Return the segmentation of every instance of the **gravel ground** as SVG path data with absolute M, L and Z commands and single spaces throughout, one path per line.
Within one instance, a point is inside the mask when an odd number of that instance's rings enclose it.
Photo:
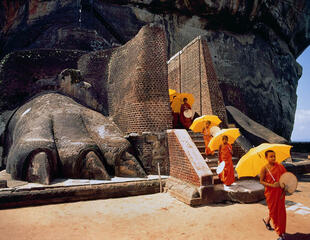
M 0 239 L 16 239 L 20 240 L 25 239 L 39 240 L 50 239 L 68 239 L 72 240 L 79 239 L 83 240 L 122 239 L 195 239 L 215 240 L 219 239 L 240 240 L 266 240 L 277 239 L 276 232 L 267 231 L 261 219 L 266 216 L 268 210 L 263 201 L 255 204 L 239 204 L 231 203 L 202 206 L 193 208 L 180 202 L 166 193 L 157 194 L 115 199 L 100 200 L 21 208 L 0 210 Z M 286 197 L 287 207 L 287 239 L 303 240 L 310 239 L 310 175 L 304 175 L 300 179 L 297 191 L 292 195 Z

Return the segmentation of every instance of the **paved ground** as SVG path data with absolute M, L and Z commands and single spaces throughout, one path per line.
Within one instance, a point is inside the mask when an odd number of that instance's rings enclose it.
M 71 203 L 14 209 L 0 210 L 0 239 L 31 239 L 35 240 L 54 239 L 86 240 L 99 239 L 196 239 L 215 240 L 219 239 L 240 240 L 262 240 L 277 239 L 276 234 L 265 229 L 262 219 L 267 213 L 267 208 L 263 202 L 252 204 L 219 204 L 192 208 L 176 200 L 166 193 L 134 197 Z M 287 197 L 287 240 L 297 240 L 310 239 L 310 175 L 304 175 L 300 180 L 297 193 Z
M 117 183 L 134 182 L 159 179 L 158 175 L 149 175 L 145 178 L 140 178 L 112 177 L 111 180 L 100 180 L 78 179 L 54 179 L 51 183 L 50 185 L 46 185 L 37 183 L 29 183 L 25 181 L 15 180 L 10 177 L 12 176 L 5 171 L 7 170 L 3 170 L 1 171 L 0 172 L 0 180 L 6 180 L 8 188 L 0 188 L 0 192 L 13 191 L 25 189 L 45 189 L 59 187 L 75 186 L 92 185 L 104 184 Z M 161 178 L 163 179 L 167 179 L 169 177 L 162 174 Z

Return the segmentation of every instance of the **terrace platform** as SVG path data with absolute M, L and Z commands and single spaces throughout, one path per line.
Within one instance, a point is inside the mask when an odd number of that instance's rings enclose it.
M 168 176 L 161 176 L 161 182 L 158 175 L 150 175 L 146 178 L 127 178 L 115 177 L 110 180 L 98 180 L 76 179 L 56 179 L 49 185 L 45 185 L 20 181 L 12 180 L 9 173 L 8 175 L 4 170 L 0 172 L 0 180 L 7 181 L 7 188 L 0 188 L 0 209 L 38 205 L 89 200 L 115 198 L 132 196 L 157 193 L 160 192 L 160 185 L 165 186 L 165 183 Z

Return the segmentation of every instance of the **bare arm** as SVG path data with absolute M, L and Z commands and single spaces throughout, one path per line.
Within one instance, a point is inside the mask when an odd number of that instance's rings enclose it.
M 272 187 L 278 187 L 280 186 L 278 182 L 276 182 L 272 184 L 273 183 L 268 183 L 264 181 L 267 169 L 265 168 L 267 167 L 263 167 L 260 173 L 260 183 L 265 186 Z

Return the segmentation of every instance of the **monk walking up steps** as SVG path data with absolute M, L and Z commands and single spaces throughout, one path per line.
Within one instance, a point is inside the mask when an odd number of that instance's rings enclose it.
M 219 147 L 219 162 L 225 161 L 225 166 L 223 172 L 221 172 L 219 176 L 222 182 L 227 186 L 228 186 L 235 182 L 234 171 L 232 159 L 232 153 L 233 155 L 232 147 L 228 142 L 228 138 L 225 134 L 222 138 L 222 142 L 223 142 Z
M 280 188 L 279 180 L 282 174 L 286 172 L 286 170 L 283 165 L 276 162 L 276 157 L 275 152 L 271 150 L 267 150 L 265 153 L 265 157 L 269 163 L 262 168 L 260 175 L 260 183 L 265 186 L 265 196 L 269 211 L 269 215 L 266 221 L 263 219 L 268 230 L 272 230 L 270 223 L 270 220 L 272 220 L 275 230 L 279 236 L 278 240 L 282 240 L 285 239 L 286 221 L 285 195 L 284 190 Z
M 184 113 L 187 110 L 191 110 L 191 107 L 187 102 L 188 99 L 186 98 L 183 99 L 183 104 L 181 105 L 180 114 L 180 120 L 185 129 L 189 129 L 189 127 L 190 127 L 192 123 L 192 119 L 185 116 Z
M 208 146 L 209 143 L 212 138 L 211 132 L 210 131 L 211 121 L 207 120 L 209 121 L 206 121 L 205 126 L 203 129 L 202 134 L 203 132 L 203 137 L 205 144 L 205 151 L 206 155 L 211 155 L 209 154 L 213 155 L 214 154 L 213 150 L 212 152 Z
M 173 122 L 173 127 L 174 129 L 177 128 L 179 120 L 179 113 L 178 112 L 174 112 L 173 108 L 172 110 Z M 177 96 L 173 96 L 173 99 L 177 98 L 175 97 Z M 171 106 L 172 102 L 172 100 L 170 103 Z

